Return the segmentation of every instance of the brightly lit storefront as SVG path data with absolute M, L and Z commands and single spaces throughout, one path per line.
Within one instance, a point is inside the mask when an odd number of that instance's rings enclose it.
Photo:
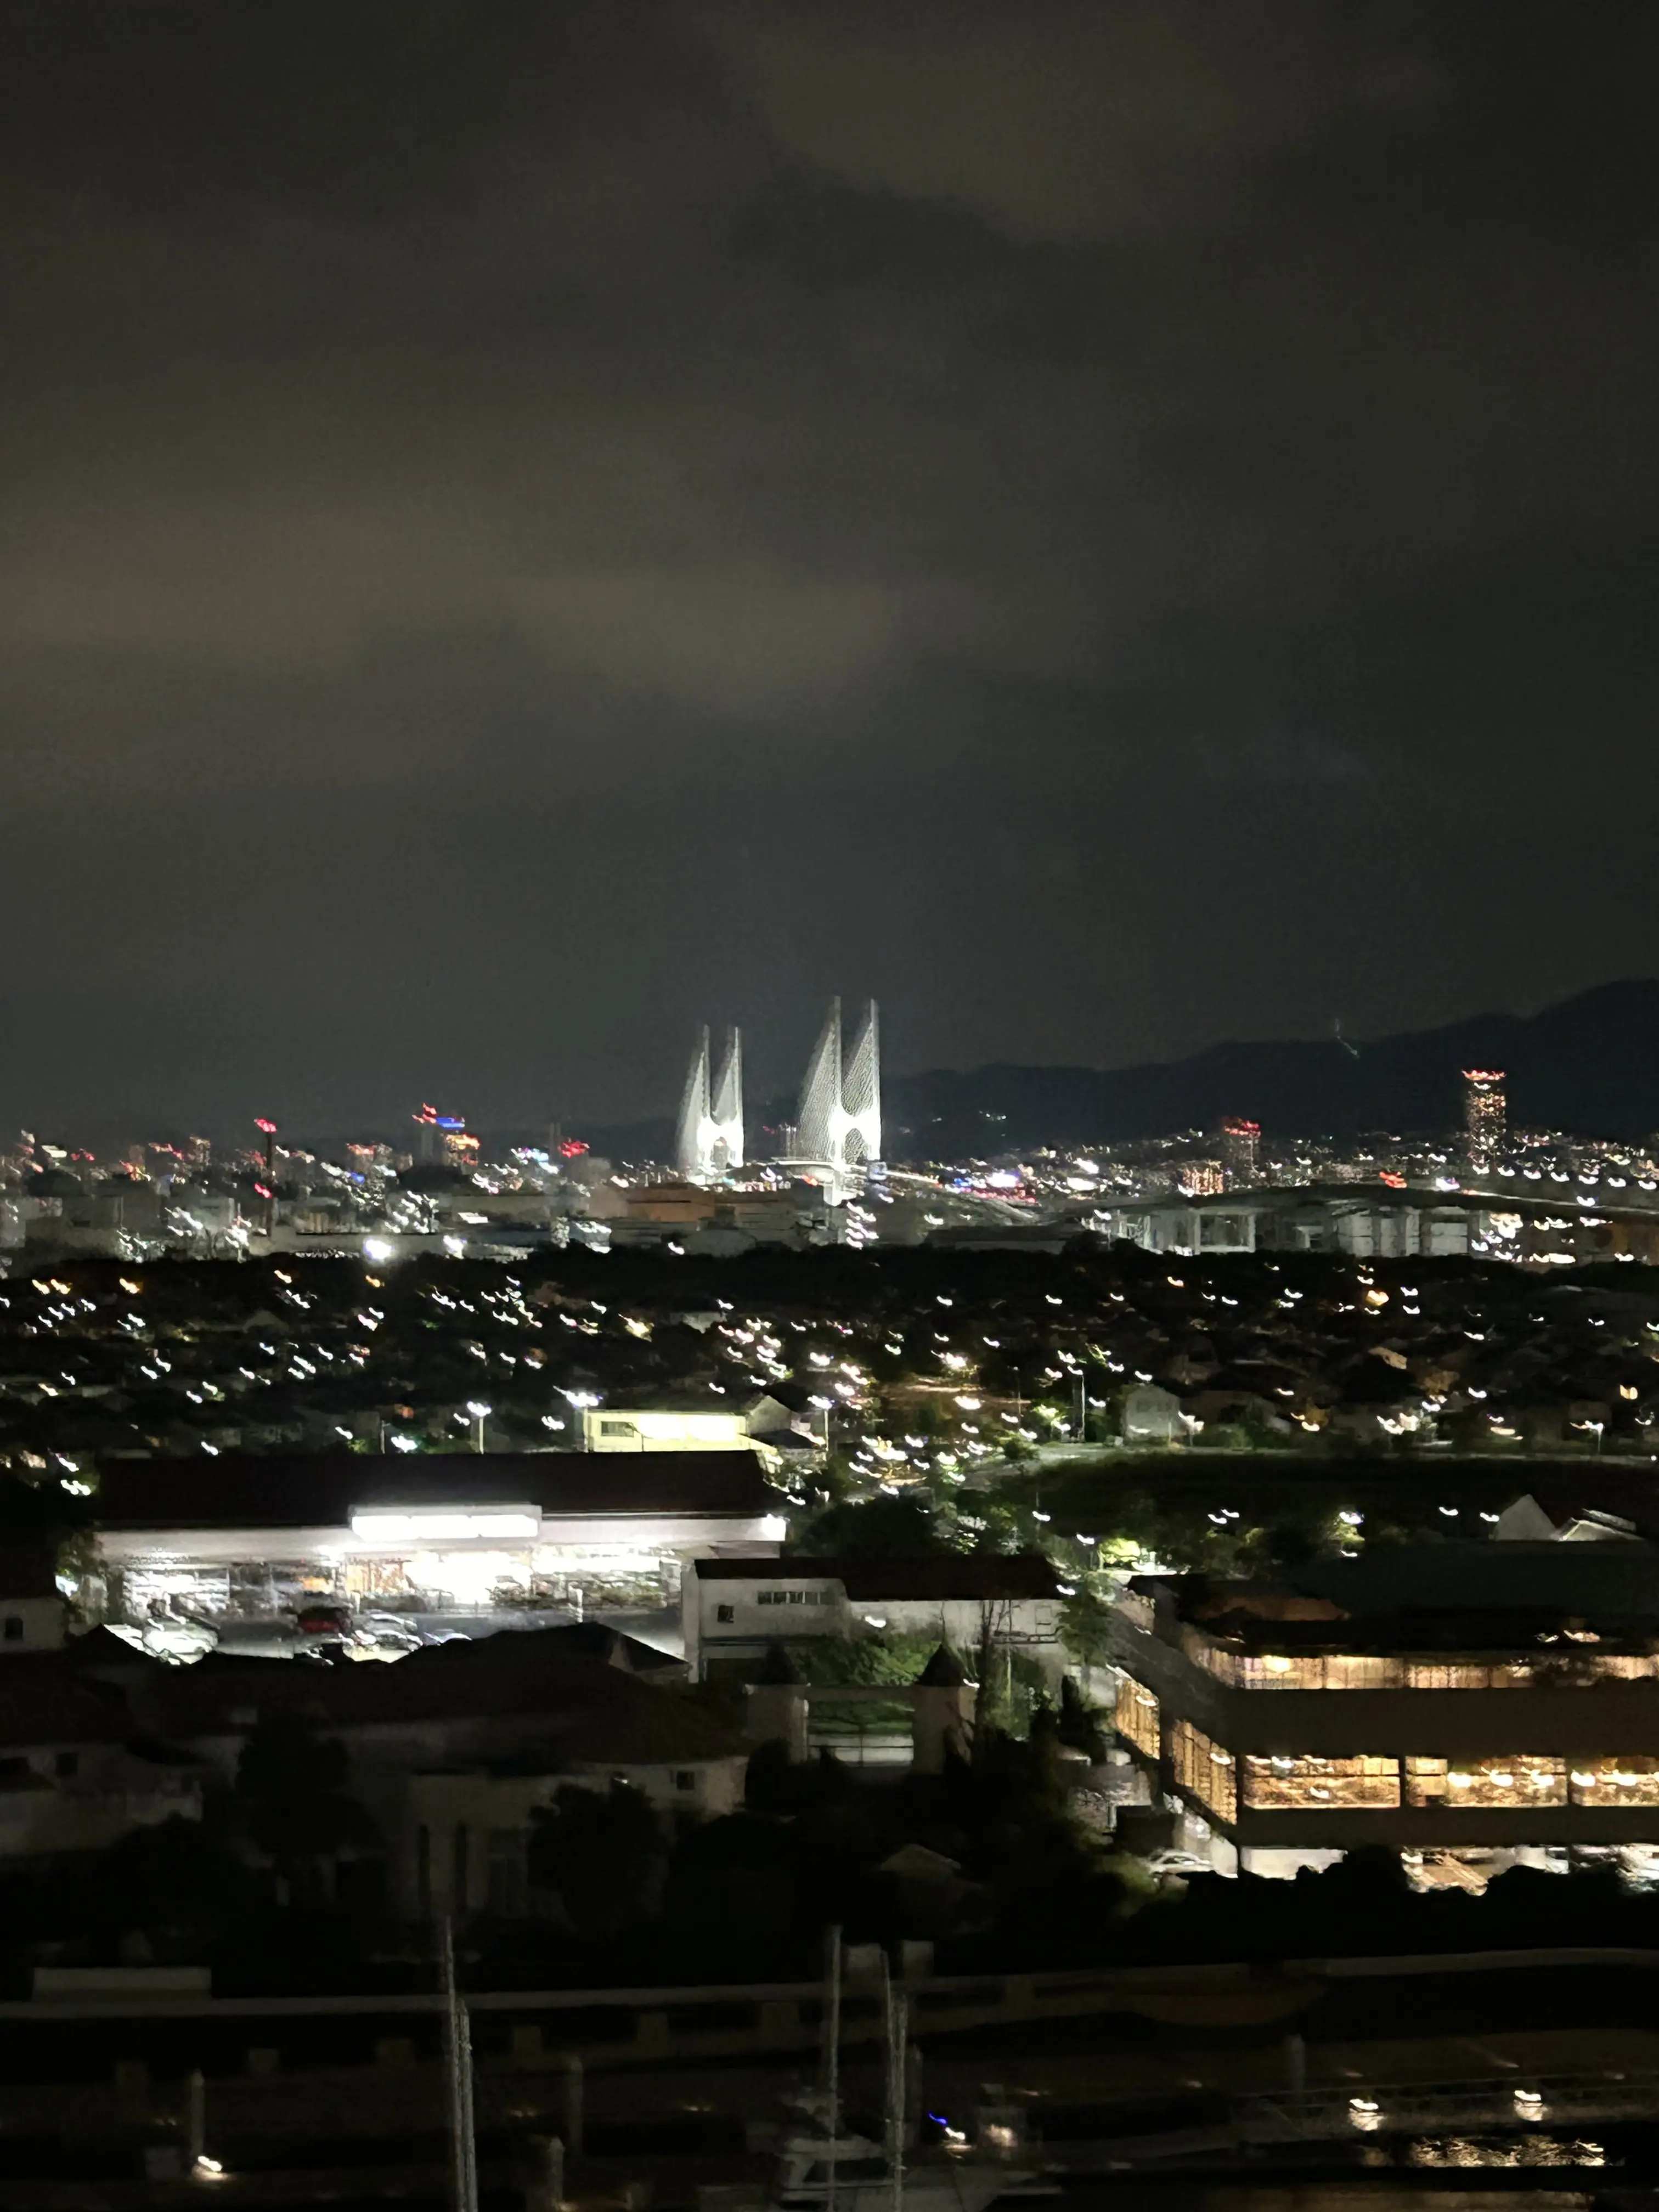
M 675 1605 L 684 1562 L 723 1553 L 775 1554 L 786 1529 L 778 1501 L 749 1454 L 677 1455 L 668 1470 L 649 1455 L 456 1455 L 408 1469 L 349 1456 L 323 1469 L 310 1462 L 214 1462 L 207 1477 L 157 1462 L 122 1472 L 100 1517 L 97 1576 L 111 1619 L 140 1621 L 160 1611 L 258 1619 L 323 1599 L 363 1609 L 476 1612 L 543 1604 L 585 1609 Z M 196 1508 L 188 1519 L 167 1510 L 179 1504 Z M 282 1466 L 299 1470 L 285 1483 Z

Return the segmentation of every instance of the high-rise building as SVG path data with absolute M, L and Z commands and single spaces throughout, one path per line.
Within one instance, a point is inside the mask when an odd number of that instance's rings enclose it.
M 1463 1070 L 1465 1142 L 1468 1164 L 1478 1169 L 1488 1167 L 1502 1147 L 1506 1133 L 1506 1102 L 1504 1071 Z
M 1226 1187 L 1229 1177 L 1221 1162 L 1212 1158 L 1195 1158 L 1181 1163 L 1175 1171 L 1174 1182 L 1176 1190 L 1187 1196 L 1219 1195 Z
M 386 1176 L 392 1169 L 394 1156 L 391 1146 L 382 1142 L 348 1143 L 344 1150 L 353 1174 L 368 1188 L 378 1190 L 383 1187 Z
M 1253 1121 L 1229 1116 L 1221 1121 L 1219 1134 L 1219 1152 L 1229 1187 L 1250 1187 L 1260 1181 L 1260 1158 L 1261 1124 Z
M 432 1105 L 425 1103 L 413 1118 L 416 1131 L 416 1160 L 421 1164 L 465 1164 L 467 1154 L 477 1152 L 477 1141 L 466 1139 L 465 1116 L 439 1115 Z

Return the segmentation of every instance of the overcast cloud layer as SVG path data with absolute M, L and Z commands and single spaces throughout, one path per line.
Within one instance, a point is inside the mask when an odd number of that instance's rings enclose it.
M 1651 969 L 1656 318 L 1658 12 L 1620 0 L 1343 5 L 1334 0 L 15 0 L 1 8 L 0 714 L 5 747 L 0 1115 L 49 1131 L 121 1120 L 385 1127 L 428 1096 L 489 1124 L 665 1110 L 695 1021 L 744 1021 L 758 1088 L 793 1083 L 829 992 L 881 996 L 895 1065 L 1008 1058 L 1122 1063 L 1234 1036 L 1407 1027 Z

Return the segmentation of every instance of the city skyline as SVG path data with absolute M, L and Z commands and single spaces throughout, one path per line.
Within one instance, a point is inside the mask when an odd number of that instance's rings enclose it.
M 49 2204 L 445 2205 L 452 2212 L 993 2212 L 1018 2198 L 1267 2212 L 1368 2197 L 1408 2212 L 1638 2205 L 1659 2177 L 1659 2091 L 1642 1984 L 1659 1928 L 1659 969 L 1650 951 L 1659 437 L 1659 9 L 1533 0 L 0 0 L 0 2197 Z
M 996 1123 L 1012 1146 L 1129 1141 L 1203 1128 L 1221 1140 L 1245 1109 L 1275 1137 L 1449 1129 L 1465 1123 L 1469 1060 L 1513 1064 L 1519 1126 L 1632 1141 L 1650 1136 L 1659 1087 L 1659 979 L 1627 979 L 1550 1006 L 1529 1021 L 1496 1013 L 1447 1027 L 1378 1038 L 1357 1037 L 1336 1026 L 1322 1038 L 1223 1042 L 1182 1060 L 1115 1067 L 994 1063 L 976 1068 L 917 1068 L 903 1048 L 879 1055 L 896 1101 L 889 1122 L 904 1155 L 931 1126 L 948 1154 L 998 1150 Z M 182 1143 L 202 1135 L 240 1147 L 275 1105 L 285 1137 L 327 1150 L 370 1138 L 434 1161 L 446 1125 L 517 1144 L 543 1142 L 550 1130 L 684 1164 L 692 1158 L 690 1121 L 705 1120 L 707 1139 L 743 1142 L 744 1114 L 766 1158 L 787 1145 L 826 1042 L 824 1030 L 793 1067 L 780 1063 L 779 1040 L 800 1033 L 804 1009 L 771 1007 L 762 1023 L 727 1025 L 718 1071 L 700 1024 L 687 1079 L 683 1037 L 654 1040 L 665 1071 L 654 1093 L 635 1099 L 633 1113 L 611 1120 L 571 1108 L 580 1083 L 568 1073 L 550 1079 L 549 1092 L 518 1116 L 493 1109 L 472 1069 L 458 1068 L 447 1087 L 427 1085 L 400 1101 L 378 1084 L 360 1111 L 330 1120 L 289 1109 L 294 1091 L 273 1082 L 250 1114 L 245 1101 L 219 1114 L 183 1078 L 154 1110 L 88 1102 L 52 1121 L 28 1101 L 11 1123 L 54 1144 L 109 1148 L 146 1139 Z M 464 1113 L 441 1115 L 427 1102 L 434 1093 Z M 857 1038 L 842 1057 L 854 1085 Z M 21 1092 L 29 1070 L 11 1069 Z
M 529 1121 L 578 1067 L 569 1111 L 610 1121 L 642 1111 L 708 1002 L 750 1026 L 855 981 L 886 1008 L 902 1067 L 1161 1060 L 1224 1036 L 1382 1035 L 1496 1006 L 1526 1009 L 1627 970 L 1649 921 L 1643 824 L 1653 778 L 1646 581 L 1659 452 L 1650 422 L 1656 185 L 1644 103 L 1659 23 L 1631 10 L 1324 9 L 1263 0 L 1231 11 L 897 0 L 881 16 L 838 3 L 499 6 L 486 39 L 455 3 L 302 13 L 73 0 L 10 11 L 17 43 L 0 142 L 11 266 L 0 699 L 9 760 L 0 1115 L 57 1120 L 88 1099 L 350 1124 L 382 1101 L 471 1088 L 491 1119 Z M 792 1083 L 806 1035 L 780 1036 L 763 1090 Z

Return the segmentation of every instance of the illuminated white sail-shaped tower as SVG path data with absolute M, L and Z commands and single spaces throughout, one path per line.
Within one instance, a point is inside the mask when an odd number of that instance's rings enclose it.
M 870 1000 L 848 1055 L 843 1049 L 841 1000 L 834 999 L 809 1065 L 799 1116 L 799 1151 L 803 1160 L 822 1164 L 840 1171 L 863 1166 L 881 1158 L 881 1124 L 878 1024 L 877 1004 Z
M 714 1131 L 715 1167 L 729 1172 L 744 1164 L 744 1138 L 741 1033 L 735 1025 L 727 1029 L 725 1048 L 714 1090 L 712 1115 Z
M 744 1159 L 741 1039 L 737 1028 L 729 1029 L 718 1077 L 711 1079 L 709 1030 L 706 1025 L 701 1029 L 690 1066 L 677 1129 L 676 1163 L 679 1172 L 690 1180 L 705 1181 L 742 1166 Z

